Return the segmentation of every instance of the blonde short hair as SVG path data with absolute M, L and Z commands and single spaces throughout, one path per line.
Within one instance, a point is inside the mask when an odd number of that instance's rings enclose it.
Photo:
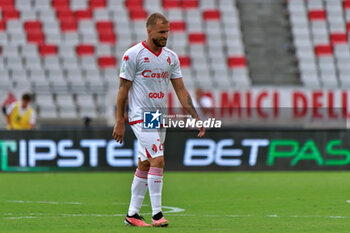
M 160 20 L 161 20 L 163 24 L 167 24 L 169 23 L 167 19 L 163 14 L 159 13 L 151 13 L 153 14 L 149 15 L 146 21 L 146 26 L 147 28 L 151 26 L 152 27 L 154 27 L 159 19 Z

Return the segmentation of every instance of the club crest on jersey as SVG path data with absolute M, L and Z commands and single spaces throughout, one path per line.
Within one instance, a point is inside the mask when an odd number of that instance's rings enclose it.
M 171 64 L 171 60 L 170 57 L 167 57 L 167 61 L 169 64 L 170 65 Z
M 144 59 L 144 63 L 149 63 L 150 61 L 148 57 L 145 57 Z
M 128 61 L 129 59 L 128 55 L 126 55 L 123 57 L 123 61 Z

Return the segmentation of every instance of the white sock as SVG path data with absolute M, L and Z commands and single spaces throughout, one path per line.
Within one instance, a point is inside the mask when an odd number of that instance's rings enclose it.
M 162 211 L 161 206 L 161 198 L 163 182 L 163 169 L 161 168 L 151 167 L 148 174 L 148 182 L 149 192 L 152 208 L 152 216 L 153 216 L 161 211 Z
M 147 189 L 147 177 L 148 171 L 142 171 L 137 169 L 134 177 L 131 189 L 131 199 L 128 212 L 128 215 L 131 216 L 137 213 L 138 214 L 142 205 Z

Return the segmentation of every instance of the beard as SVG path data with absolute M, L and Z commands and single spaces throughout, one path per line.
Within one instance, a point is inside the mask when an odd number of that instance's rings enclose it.
M 165 40 L 152 38 L 153 43 L 158 47 L 165 47 L 167 42 L 167 40 L 163 41 Z

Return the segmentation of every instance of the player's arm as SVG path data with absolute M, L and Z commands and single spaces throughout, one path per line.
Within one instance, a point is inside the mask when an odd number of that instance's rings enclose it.
M 12 123 L 11 125 L 10 115 L 6 115 L 6 119 L 8 126 L 9 129 L 12 129 Z
M 130 88 L 133 82 L 122 78 L 120 78 L 120 82 L 118 94 L 117 99 L 117 112 L 116 116 L 117 118 L 112 137 L 118 142 L 122 143 L 123 141 L 124 134 L 125 130 L 124 111 L 127 101 L 128 97 L 128 93 Z
M 189 93 L 184 85 L 182 78 L 179 78 L 175 79 L 171 79 L 171 81 L 177 96 L 181 104 L 184 108 L 194 119 L 199 120 L 201 120 L 200 119 L 195 109 L 193 104 L 192 99 Z M 203 137 L 205 133 L 205 129 L 206 128 L 202 127 L 198 130 L 200 131 L 198 135 L 199 137 Z

